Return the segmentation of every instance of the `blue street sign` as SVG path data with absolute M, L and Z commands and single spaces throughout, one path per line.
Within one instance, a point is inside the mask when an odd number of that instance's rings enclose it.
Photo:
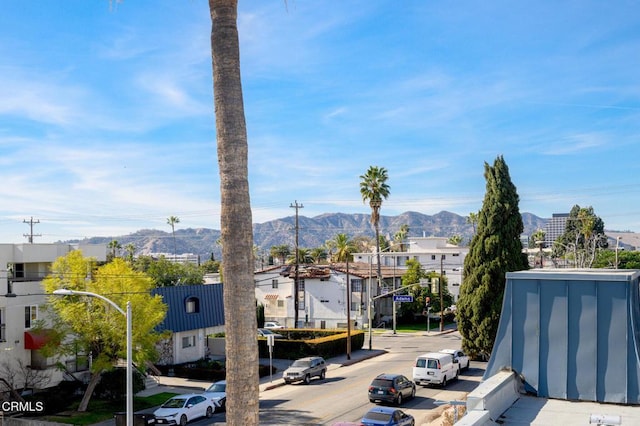
M 394 295 L 393 300 L 395 302 L 413 302 L 413 296 L 409 295 Z

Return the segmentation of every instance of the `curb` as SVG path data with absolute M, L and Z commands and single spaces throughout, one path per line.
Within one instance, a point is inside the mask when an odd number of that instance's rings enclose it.
M 366 360 L 388 353 L 386 350 L 373 350 L 372 353 L 362 356 L 357 359 L 351 359 L 341 363 L 333 363 L 328 365 L 327 370 L 331 369 L 331 370 L 343 367 L 352 365 L 362 361 Z M 268 384 L 261 389 L 261 391 L 266 391 L 284 386 L 287 384 L 280 377 L 277 383 L 272 383 Z

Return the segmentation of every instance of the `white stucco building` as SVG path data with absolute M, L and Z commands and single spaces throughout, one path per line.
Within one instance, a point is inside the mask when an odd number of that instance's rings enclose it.
M 45 358 L 41 355 L 39 349 L 46 343 L 46 334 L 37 333 L 32 330 L 37 320 L 45 320 L 43 307 L 47 298 L 43 292 L 42 281 L 49 272 L 51 264 L 57 259 L 76 249 L 80 249 L 85 257 L 94 257 L 98 261 L 106 261 L 107 245 L 31 244 L 0 244 L 0 345 L 1 361 L 14 368 L 19 363 L 33 370 L 44 371 L 50 376 L 49 387 L 57 384 L 62 378 L 62 373 L 53 367 L 54 360 Z M 87 359 L 84 355 L 79 363 L 77 358 L 72 357 L 66 360 L 65 366 L 71 374 L 87 368 Z

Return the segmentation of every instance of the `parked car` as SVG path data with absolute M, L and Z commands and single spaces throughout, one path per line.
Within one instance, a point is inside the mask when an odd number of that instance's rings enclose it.
M 283 373 L 283 378 L 286 384 L 290 384 L 294 382 L 301 381 L 308 385 L 313 377 L 319 377 L 322 381 L 325 377 L 327 368 L 325 361 L 322 357 L 306 357 L 294 361 Z
M 444 349 L 439 351 L 439 352 L 452 355 L 454 363 L 458 368 L 458 372 L 468 370 L 470 365 L 470 360 L 468 356 L 464 352 L 460 350 Z
M 271 335 L 276 339 L 280 339 L 285 337 L 281 334 L 275 333 L 269 329 L 263 328 L 258 328 L 257 331 L 259 337 L 266 337 L 270 335 Z
M 391 407 L 383 407 L 380 406 L 373 408 L 361 419 L 361 424 L 365 426 L 415 426 L 415 418 L 411 415 L 399 409 Z
M 188 422 L 201 417 L 211 418 L 215 410 L 213 402 L 203 394 L 182 394 L 171 398 L 154 411 L 155 420 L 156 424 L 164 424 L 185 426 Z
M 393 403 L 400 406 L 405 398 L 410 399 L 415 397 L 416 389 L 415 383 L 403 375 L 399 374 L 379 374 L 372 382 L 368 389 L 368 395 L 370 402 L 374 402 L 378 401 L 383 402 Z
M 284 326 L 280 324 L 276 321 L 268 321 L 264 323 L 264 328 L 271 329 L 281 329 L 285 328 Z
M 214 383 L 210 386 L 204 391 L 204 395 L 212 401 L 217 411 L 218 409 L 222 411 L 226 410 L 226 380 L 222 380 Z

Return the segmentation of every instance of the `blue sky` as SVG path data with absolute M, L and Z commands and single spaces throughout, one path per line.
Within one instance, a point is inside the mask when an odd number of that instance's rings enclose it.
M 573 205 L 592 206 L 608 229 L 640 231 L 640 1 L 613 1 L 391 1 L 241 0 L 239 7 L 242 76 L 249 143 L 250 185 L 253 223 L 294 215 L 293 202 L 305 205 L 299 214 L 311 217 L 325 213 L 370 213 L 359 194 L 359 178 L 371 164 L 387 168 L 391 194 L 381 207 L 383 216 L 415 211 L 430 215 L 445 210 L 463 215 L 480 210 L 485 191 L 484 164 L 503 154 L 520 197 L 520 210 L 544 217 L 569 210 Z M 110 5 L 109 0 L 26 1 L 5 0 L 0 15 L 0 199 L 0 243 L 25 242 L 29 218 L 37 219 L 35 243 L 96 236 L 117 236 L 148 228 L 169 231 L 168 216 L 180 217 L 178 228 L 220 228 L 219 182 L 215 142 L 208 3 L 203 0 L 126 0 Z

